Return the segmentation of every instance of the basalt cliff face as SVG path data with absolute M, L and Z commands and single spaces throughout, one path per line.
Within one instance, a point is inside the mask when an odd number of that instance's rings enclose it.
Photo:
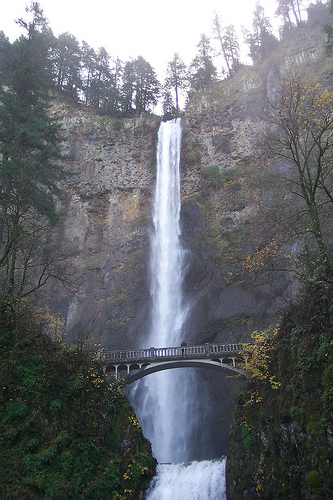
M 192 266 L 187 281 L 189 293 L 195 297 L 196 306 L 194 310 L 192 330 L 199 337 L 201 342 L 220 342 L 246 339 L 248 332 L 268 326 L 280 313 L 281 309 L 298 288 L 292 277 L 271 272 L 261 273 L 251 272 L 245 261 L 248 256 L 258 255 L 272 237 L 275 223 L 275 211 L 282 196 L 280 191 L 281 179 L 290 175 L 290 166 L 272 158 L 265 147 L 265 136 L 269 127 L 268 116 L 269 102 L 274 100 L 280 79 L 297 71 L 310 79 L 315 74 L 328 74 L 330 62 L 325 53 L 325 42 L 321 27 L 314 30 L 303 30 L 288 39 L 275 54 L 260 67 L 247 67 L 242 69 L 233 77 L 196 95 L 187 106 L 185 116 L 183 158 L 183 210 L 184 238 L 191 251 Z M 283 248 L 286 254 L 295 255 L 298 251 L 298 243 L 289 241 Z M 245 262 L 241 269 L 235 263 Z M 276 241 L 277 248 L 284 245 Z
M 193 97 L 187 106 L 183 119 L 183 133 L 181 163 L 182 213 L 182 237 L 187 253 L 187 273 L 185 281 L 185 295 L 191 306 L 190 320 L 184 333 L 188 343 L 223 342 L 248 340 L 252 330 L 264 328 L 275 321 L 286 301 L 293 296 L 297 285 L 290 276 L 268 272 L 256 274 L 237 264 L 264 247 L 272 228 L 272 208 L 277 198 L 279 178 L 288 174 L 288 166 L 274 161 L 266 154 L 263 141 L 267 125 L 266 107 L 268 99 L 273 99 L 278 81 L 284 74 L 300 68 L 305 75 L 328 74 L 329 61 L 325 54 L 325 42 L 322 28 L 298 30 L 262 67 L 242 67 L 234 77 L 216 84 Z M 43 301 L 50 305 L 51 312 L 60 312 L 65 320 L 67 342 L 85 344 L 89 349 L 97 347 L 123 348 L 140 346 L 149 327 L 149 252 L 152 208 L 155 179 L 157 134 L 160 118 L 147 114 L 125 120 L 98 116 L 83 107 L 74 108 L 62 102 L 56 102 L 52 112 L 61 119 L 68 169 L 72 174 L 63 186 L 62 209 L 64 213 L 63 227 L 57 237 L 71 264 L 72 278 L 67 286 L 53 281 L 44 292 Z M 203 455 L 219 456 L 227 450 L 229 424 L 238 388 L 227 381 L 212 379 L 209 374 L 203 374 L 200 381 L 207 390 L 209 403 L 212 408 L 207 427 L 218 431 L 220 438 L 208 436 L 207 440 L 215 443 L 211 452 L 204 451 Z M 291 254 L 297 252 L 297 244 L 289 241 L 284 250 Z
M 119 120 L 97 116 L 83 108 L 74 109 L 62 103 L 56 102 L 53 113 L 61 119 L 64 142 L 64 152 L 68 159 L 68 167 L 71 175 L 64 186 L 62 203 L 65 216 L 60 240 L 64 253 L 69 256 L 72 277 L 69 285 L 65 287 L 59 282 L 53 282 L 46 292 L 45 302 L 52 304 L 52 311 L 60 311 L 65 321 L 68 342 L 81 343 L 91 346 L 96 344 L 127 347 L 133 339 L 127 334 L 133 320 L 145 306 L 149 298 L 148 275 L 148 255 L 152 197 L 154 186 L 155 155 L 159 118 L 147 115 L 125 120 Z
M 229 280 L 236 259 L 244 259 L 263 242 L 269 228 L 268 207 L 274 195 L 276 180 L 288 167 L 273 162 L 264 152 L 262 141 L 267 125 L 265 110 L 269 96 L 274 94 L 275 85 L 286 71 L 299 67 L 310 73 L 320 68 L 323 73 L 324 39 L 321 29 L 297 33 L 297 42 L 291 38 L 282 50 L 259 68 L 244 67 L 232 78 L 216 84 L 195 96 L 188 105 L 183 120 L 183 139 L 181 165 L 183 245 L 188 249 L 189 268 L 186 281 L 186 292 L 195 305 L 188 339 L 198 342 L 241 340 L 246 332 L 269 323 L 286 297 L 293 293 L 290 279 L 271 277 L 263 282 L 253 279 Z M 62 233 L 57 235 L 75 270 L 68 286 L 55 282 L 46 290 L 44 300 L 50 304 L 53 311 L 61 312 L 66 324 L 66 336 L 70 342 L 91 340 L 102 345 L 124 347 L 140 343 L 139 339 L 147 328 L 147 313 L 149 306 L 149 240 L 155 176 L 157 134 L 160 118 L 146 113 L 134 118 L 120 119 L 98 116 L 83 107 L 76 107 L 57 101 L 52 112 L 61 120 L 67 165 L 71 174 L 63 187 L 62 209 L 64 213 Z

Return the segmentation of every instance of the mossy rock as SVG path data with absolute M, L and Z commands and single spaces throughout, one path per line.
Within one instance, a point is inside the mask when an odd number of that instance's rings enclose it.
M 66 348 L 43 334 L 43 323 L 34 323 L 27 313 L 16 320 L 15 329 L 8 326 L 4 313 L 0 320 L 0 498 L 65 500 L 71 498 L 86 500 L 119 499 L 136 500 L 141 497 L 150 479 L 155 473 L 156 462 L 152 457 L 150 444 L 144 437 L 132 407 L 117 387 L 111 386 L 104 376 L 102 363 L 79 351 Z
M 320 484 L 321 481 L 319 472 L 315 470 L 309 472 L 307 479 L 308 486 L 310 490 L 317 488 Z

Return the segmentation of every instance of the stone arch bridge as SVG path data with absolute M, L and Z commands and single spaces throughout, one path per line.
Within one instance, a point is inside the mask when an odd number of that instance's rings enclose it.
M 162 370 L 178 368 L 191 367 L 209 368 L 241 375 L 245 377 L 244 366 L 246 367 L 247 359 L 243 351 L 244 344 L 235 343 L 227 344 L 206 344 L 202 345 L 178 347 L 156 348 L 128 350 L 102 350 L 98 352 L 98 358 L 104 362 L 104 367 L 106 372 L 113 375 L 117 381 L 121 381 L 126 385 L 130 384 L 148 375 Z

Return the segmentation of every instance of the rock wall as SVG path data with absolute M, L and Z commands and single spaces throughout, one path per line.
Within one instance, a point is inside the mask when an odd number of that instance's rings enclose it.
M 313 78 L 315 74 L 327 75 L 331 63 L 325 52 L 325 39 L 322 28 L 296 30 L 263 65 L 255 67 L 244 67 L 233 77 L 196 94 L 187 107 L 184 120 L 184 133 L 182 163 L 183 199 L 183 235 L 186 247 L 190 250 L 187 292 L 195 304 L 189 335 L 201 342 L 219 342 L 248 339 L 248 332 L 268 326 L 280 315 L 281 309 L 297 290 L 297 284 L 292 277 L 271 271 L 248 272 L 246 258 L 257 254 L 274 239 L 275 214 L 282 196 L 279 185 L 282 177 L 290 175 L 288 166 L 274 160 L 267 152 L 265 139 L 268 129 L 268 115 L 269 101 L 273 101 L 281 77 L 300 70 L 305 78 Z M 284 245 L 278 241 L 277 246 L 287 254 L 294 255 L 299 249 L 294 241 Z M 278 253 L 271 247 L 271 258 L 276 260 Z
M 184 151 L 182 167 L 184 180 L 183 201 L 184 241 L 190 252 L 190 269 L 187 279 L 187 291 L 196 304 L 191 332 L 194 337 L 199 336 L 201 342 L 221 342 L 244 339 L 246 334 L 254 329 L 267 326 L 278 312 L 283 300 L 291 294 L 292 281 L 276 276 L 272 273 L 249 276 L 242 272 L 236 279 L 237 264 L 256 251 L 268 236 L 270 229 L 270 200 L 274 198 L 276 177 L 271 159 L 266 155 L 261 144 L 267 127 L 262 96 L 265 92 L 264 85 L 253 70 L 247 69 L 232 80 L 211 88 L 204 93 L 205 106 L 199 94 L 190 104 L 185 115 L 185 128 Z M 251 103 L 247 114 L 241 108 L 237 96 L 240 92 L 244 101 Z M 248 86 L 244 85 L 246 71 L 252 84 Z M 197 175 L 193 183 L 194 171 Z
M 260 277 L 240 274 L 236 264 L 264 245 L 271 230 L 270 211 L 276 198 L 276 180 L 285 167 L 274 163 L 265 152 L 263 140 L 267 126 L 267 96 L 273 96 L 280 76 L 297 64 L 305 74 L 328 64 L 324 56 L 324 37 L 320 28 L 299 30 L 261 67 L 244 67 L 231 79 L 218 83 L 193 97 L 187 106 L 183 121 L 183 139 L 181 164 L 182 208 L 182 225 L 184 245 L 188 252 L 188 274 L 186 280 L 186 293 L 193 306 L 193 321 L 186 335 L 195 342 L 241 340 L 254 328 L 260 328 L 269 324 L 279 311 L 280 306 L 293 291 L 291 280 L 270 274 Z M 153 198 L 157 135 L 160 118 L 147 114 L 125 120 L 99 116 L 83 106 L 75 107 L 57 100 L 52 111 L 61 121 L 67 165 L 71 175 L 63 185 L 62 209 L 65 215 L 63 226 L 57 237 L 73 269 L 73 275 L 68 286 L 54 282 L 46 291 L 44 301 L 52 305 L 52 312 L 61 312 L 65 321 L 67 338 L 71 342 L 83 341 L 116 347 L 136 345 L 147 328 L 149 301 L 149 238 Z
M 156 146 L 159 118 L 150 115 L 124 120 L 100 117 L 83 108 L 74 109 L 57 101 L 53 111 L 62 121 L 64 148 L 70 173 L 63 190 L 62 209 L 66 215 L 59 237 L 72 268 L 72 276 L 67 286 L 55 281 L 48 289 L 44 301 L 52 305 L 52 312 L 61 312 L 65 322 L 68 342 L 106 345 L 110 347 L 126 347 L 140 344 L 140 338 L 148 328 L 149 292 L 149 237 L 153 199 Z M 228 277 L 236 256 L 244 258 L 249 251 L 257 247 L 260 230 L 257 226 L 262 203 L 270 196 L 271 186 L 264 193 L 258 185 L 258 172 L 262 171 L 262 176 L 270 176 L 270 164 L 257 147 L 266 125 L 258 115 L 240 120 L 232 111 L 230 91 L 219 84 L 204 94 L 205 109 L 200 95 L 192 102 L 183 118 L 184 132 L 181 166 L 183 207 L 182 220 L 184 245 L 188 252 L 189 271 L 186 280 L 186 294 L 193 305 L 192 318 L 187 335 L 192 342 L 241 340 L 246 332 L 259 325 L 267 325 L 278 308 L 280 295 L 288 292 L 289 282 L 254 283 L 253 279 L 234 284 Z M 224 101 L 220 97 L 226 93 L 229 97 Z M 212 175 L 218 175 L 215 184 Z M 238 80 L 243 86 L 243 76 Z
M 73 108 L 63 103 L 55 102 L 53 113 L 61 119 L 64 142 L 64 152 L 66 156 L 70 175 L 63 187 L 62 210 L 66 213 L 59 240 L 71 266 L 71 277 L 67 286 L 54 281 L 47 291 L 43 300 L 52 306 L 52 312 L 60 312 L 65 320 L 67 340 L 72 343 L 84 343 L 90 347 L 107 343 L 111 346 L 126 347 L 139 332 L 133 331 L 129 340 L 127 335 L 131 322 L 146 305 L 149 297 L 147 262 L 151 208 L 154 184 L 155 153 L 159 118 L 145 114 L 137 118 L 121 120 L 97 116 L 85 108 Z

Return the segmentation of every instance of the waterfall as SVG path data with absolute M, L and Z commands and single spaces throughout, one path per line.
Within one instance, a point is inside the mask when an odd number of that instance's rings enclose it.
M 180 340 L 180 334 L 184 319 L 182 291 L 182 283 L 183 251 L 179 242 L 180 232 L 180 175 L 179 171 L 181 132 L 181 120 L 177 119 L 169 122 L 162 122 L 158 136 L 157 159 L 157 175 L 153 215 L 154 229 L 151 244 L 151 285 L 152 307 L 152 321 L 149 342 L 158 342 L 162 345 L 176 345 Z
M 226 460 L 221 460 L 209 461 L 205 461 L 168 465 L 164 464 L 158 466 L 158 474 L 151 487 L 148 493 L 147 500 L 222 500 L 226 498 L 224 480 L 225 476 Z
M 186 500 L 222 500 L 225 496 L 224 472 L 226 460 L 205 461 L 188 463 L 191 435 L 191 421 L 195 414 L 195 376 L 192 369 L 181 368 L 155 373 L 138 382 L 131 394 L 131 398 L 145 435 L 151 442 L 154 455 L 160 464 L 157 478 L 152 486 L 147 498 L 151 500 L 181 499 Z M 181 137 L 181 119 L 177 119 L 167 122 L 162 122 L 159 130 L 157 152 L 157 173 L 153 217 L 154 226 L 151 241 L 151 328 L 145 347 L 158 347 L 179 346 L 183 338 L 184 327 L 188 312 L 182 293 L 185 253 L 180 241 L 181 232 L 180 223 L 180 174 L 179 170 Z

